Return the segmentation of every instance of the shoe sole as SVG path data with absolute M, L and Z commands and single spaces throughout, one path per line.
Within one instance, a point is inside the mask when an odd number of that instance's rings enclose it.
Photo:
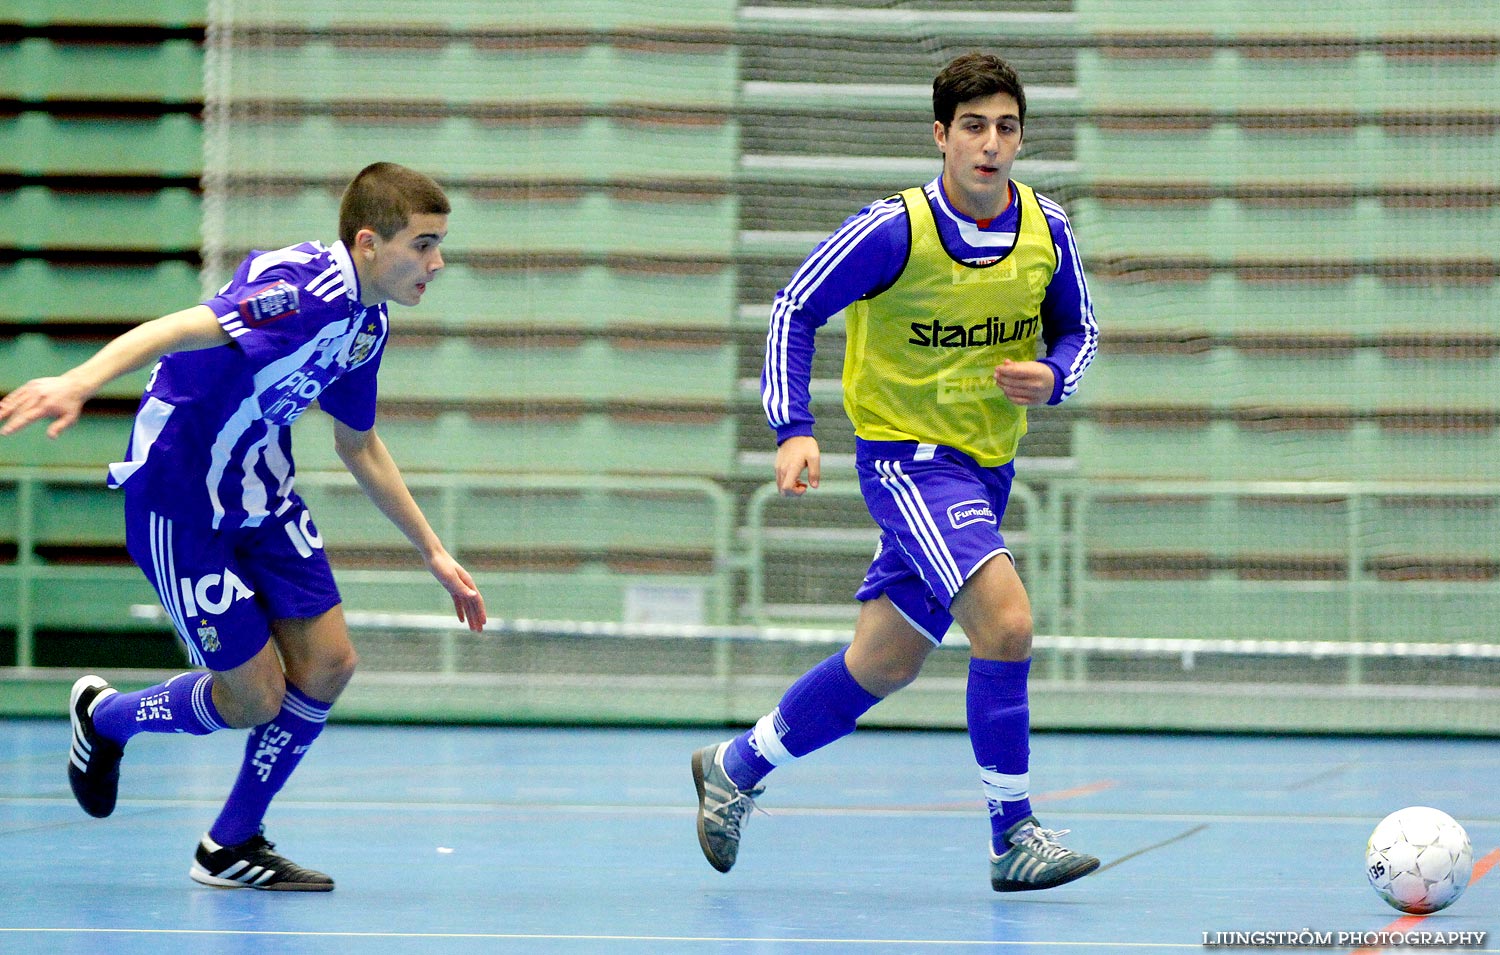
M 1093 859 L 1090 863 L 1054 881 L 1043 884 L 1017 882 L 1006 880 L 997 882 L 992 879 L 992 889 L 997 892 L 1039 891 L 1064 885 L 1083 877 L 1097 870 L 1100 865 L 1099 859 Z
M 91 675 L 79 678 L 72 687 L 69 700 L 69 712 L 72 735 L 69 754 L 70 780 L 73 771 L 84 773 L 84 769 L 78 765 L 78 752 L 85 738 L 78 710 L 79 700 L 86 691 L 109 689 L 112 696 L 115 692 L 103 678 Z M 97 818 L 105 818 L 112 814 L 114 806 L 101 813 L 92 810 L 80 802 L 80 806 L 86 813 Z M 97 694 L 90 704 L 88 710 L 89 716 L 102 699 L 107 698 L 105 694 Z
M 189 876 L 195 881 L 206 886 L 228 889 L 250 889 L 262 891 L 325 892 L 334 890 L 334 884 L 282 882 L 264 886 L 256 886 L 233 880 L 216 877 L 195 863 L 189 870 Z
M 705 795 L 705 779 L 706 769 L 704 765 L 705 759 L 712 759 L 716 751 L 712 746 L 692 754 L 692 770 L 698 802 L 697 829 L 700 847 L 705 857 L 716 870 L 722 873 L 728 873 L 733 864 L 723 865 L 713 854 L 704 829 L 705 816 L 703 806 Z

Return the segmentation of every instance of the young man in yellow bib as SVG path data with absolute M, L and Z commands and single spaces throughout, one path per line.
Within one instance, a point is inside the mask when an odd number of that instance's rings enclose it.
M 863 496 L 882 534 L 872 565 L 857 593 L 861 606 L 852 643 L 803 675 L 751 730 L 693 754 L 700 845 L 712 866 L 727 873 L 736 860 L 743 825 L 770 771 L 853 732 L 859 715 L 912 680 L 956 619 L 972 643 L 967 699 L 968 728 L 991 818 L 990 875 L 994 891 L 1043 890 L 1094 872 L 1100 861 L 1059 844 L 1062 833 L 1042 828 L 1030 809 L 1028 677 L 1033 633 L 1029 601 L 1000 531 L 1028 406 L 1059 403 L 1072 394 L 1096 352 L 1097 330 L 1074 236 L 1062 207 L 1009 177 L 1023 138 L 1026 95 L 1013 69 L 997 56 L 973 53 L 949 62 L 933 82 L 934 140 L 943 157 L 942 173 L 931 182 L 868 205 L 816 248 L 774 300 L 762 380 L 763 407 L 777 436 L 776 479 L 782 494 L 795 497 L 819 486 L 820 458 L 808 396 L 815 332 L 832 314 L 848 309 L 843 388 L 845 409 L 857 432 L 856 463 Z

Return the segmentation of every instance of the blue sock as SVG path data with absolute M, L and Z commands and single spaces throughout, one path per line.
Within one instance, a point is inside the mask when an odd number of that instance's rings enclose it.
M 221 846 L 236 845 L 257 834 L 272 799 L 282 787 L 325 724 L 331 705 L 310 698 L 288 682 L 281 710 L 274 719 L 251 730 L 240 772 L 222 811 L 209 831 L 210 837 Z
M 789 688 L 777 707 L 758 721 L 755 727 L 731 741 L 724 754 L 724 767 L 731 780 L 742 789 L 752 788 L 775 767 L 792 761 L 853 732 L 858 718 L 880 700 L 857 683 L 845 663 L 846 648 L 829 657 L 808 671 Z
M 971 746 L 981 771 L 981 778 L 992 825 L 992 845 L 1002 852 L 1001 836 L 1013 825 L 1032 813 L 1029 798 L 1029 708 L 1027 690 L 1030 660 L 1016 662 L 970 659 L 967 693 L 967 713 Z
M 205 734 L 228 728 L 212 701 L 213 674 L 199 671 L 180 674 L 164 683 L 137 692 L 113 694 L 99 703 L 93 714 L 94 726 L 104 737 L 123 745 L 139 732 Z

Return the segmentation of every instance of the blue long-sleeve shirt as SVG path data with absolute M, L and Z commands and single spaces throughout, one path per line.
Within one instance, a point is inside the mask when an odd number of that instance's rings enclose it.
M 886 290 L 898 279 L 907 262 L 911 232 L 903 201 L 896 195 L 864 207 L 815 248 L 776 297 L 772 310 L 761 384 L 763 407 L 779 443 L 790 437 L 814 433 L 809 390 L 816 330 L 851 303 Z M 1098 333 L 1082 264 L 1067 215 L 1056 201 L 1037 195 L 1056 248 L 1058 264 L 1040 309 L 1046 354 L 1038 359 L 1053 368 L 1056 383 L 1048 404 L 1058 404 L 1073 394 L 1096 352 Z M 1007 254 L 1015 242 L 1019 211 L 1012 188 L 1012 202 L 1002 214 L 983 225 L 955 210 L 946 198 L 940 176 L 924 186 L 944 246 L 957 260 L 980 265 Z

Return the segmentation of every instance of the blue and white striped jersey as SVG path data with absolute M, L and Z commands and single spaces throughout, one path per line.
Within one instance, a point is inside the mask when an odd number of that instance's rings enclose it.
M 294 474 L 289 427 L 315 399 L 328 414 L 358 431 L 374 426 L 378 368 L 389 330 L 386 305 L 361 306 L 357 273 L 344 245 L 310 242 L 270 252 L 252 252 L 217 295 L 205 302 L 233 341 L 218 347 L 167 354 L 153 370 L 136 418 L 125 462 L 110 465 L 109 486 L 145 479 L 144 491 L 163 513 L 210 522 L 215 529 L 254 526 L 289 506 Z
M 899 278 L 908 260 L 911 229 L 900 195 L 878 200 L 847 219 L 837 231 L 818 245 L 774 299 L 761 384 L 763 407 L 779 443 L 793 436 L 813 434 L 814 419 L 810 407 L 809 388 L 816 330 L 855 300 L 880 294 Z M 1057 404 L 1073 394 L 1096 352 L 1098 331 L 1079 253 L 1066 213 L 1055 201 L 1037 194 L 1057 251 L 1058 266 L 1046 290 L 1040 315 L 1047 354 L 1040 359 L 1052 366 L 1057 381 L 1049 404 Z M 938 177 L 924 186 L 944 248 L 956 259 L 972 264 L 983 264 L 1005 256 L 1015 243 L 1020 211 L 1012 188 L 1012 204 L 998 217 L 982 226 L 951 207 Z

